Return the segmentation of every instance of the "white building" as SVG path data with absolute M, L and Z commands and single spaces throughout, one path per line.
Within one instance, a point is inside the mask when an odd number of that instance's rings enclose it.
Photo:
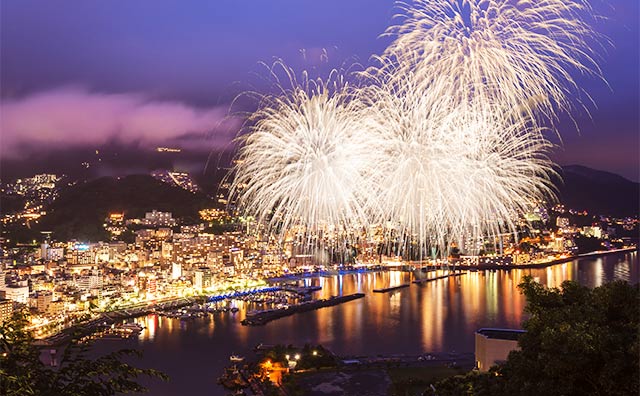
M 9 285 L 10 286 L 5 286 L 4 291 L 6 299 L 21 303 L 26 304 L 28 303 L 29 295 L 29 287 L 25 286 Z
M 194 273 L 194 288 L 198 290 L 202 290 L 211 287 L 212 277 L 211 271 L 207 268 L 198 268 Z
M 175 263 L 175 261 L 172 265 L 172 279 L 175 279 L 173 280 L 180 278 L 182 275 L 182 264 L 180 263 Z
M 147 212 L 142 222 L 143 224 L 153 226 L 166 226 L 171 227 L 177 224 L 176 220 L 172 218 L 172 212 L 161 212 L 154 210 L 151 212 Z

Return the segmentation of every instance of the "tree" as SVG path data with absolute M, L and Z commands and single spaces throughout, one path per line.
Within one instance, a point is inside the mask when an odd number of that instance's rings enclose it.
M 519 243 L 519 249 L 525 253 L 529 253 L 532 249 L 532 245 L 529 242 L 523 241 Z
M 573 239 L 576 245 L 579 253 L 587 253 L 596 251 L 603 250 L 602 241 L 597 238 L 580 235 L 578 235 Z
M 65 348 L 58 367 L 44 366 L 39 357 L 40 351 L 33 343 L 34 339 L 32 333 L 27 329 L 28 321 L 26 314 L 18 310 L 10 320 L 0 325 L 0 394 L 8 396 L 95 396 L 111 396 L 119 393 L 142 392 L 147 390 L 135 380 L 140 376 L 149 376 L 167 380 L 168 376 L 154 369 L 139 369 L 121 360 L 128 356 L 141 356 L 137 350 L 123 349 L 95 359 L 88 358 L 89 346 L 78 342 L 75 337 Z
M 433 387 L 427 390 L 424 394 L 428 396 L 435 395 L 440 396 L 444 395 L 459 396 L 501 396 L 506 395 L 504 391 L 504 381 L 496 375 L 494 368 L 490 372 L 484 373 L 473 371 L 464 375 L 459 375 L 446 378 L 440 381 Z M 517 392 L 513 395 L 519 395 Z
M 427 391 L 427 394 L 446 395 L 542 395 L 548 396 L 609 395 L 637 395 L 640 390 L 640 367 L 638 359 L 640 352 L 638 337 L 640 330 L 640 287 L 621 281 L 613 282 L 591 289 L 572 281 L 566 281 L 558 288 L 548 289 L 526 276 L 518 287 L 526 297 L 527 303 L 525 310 L 529 317 L 522 325 L 526 332 L 519 339 L 520 350 L 511 352 L 503 365 L 492 368 L 489 373 L 471 373 L 464 376 L 451 377 L 435 385 L 436 391 Z
M 640 327 L 640 288 L 621 281 L 613 282 L 591 289 L 573 281 L 565 281 L 559 289 L 547 289 L 527 275 L 519 286 L 527 300 L 526 312 L 531 316 L 524 323 L 524 328 L 527 332 L 520 337 L 519 344 L 522 350 L 512 352 L 504 366 L 498 371 L 506 380 L 506 390 L 524 395 L 614 395 L 637 395 L 640 388 L 638 356 L 640 352 L 638 338 Z

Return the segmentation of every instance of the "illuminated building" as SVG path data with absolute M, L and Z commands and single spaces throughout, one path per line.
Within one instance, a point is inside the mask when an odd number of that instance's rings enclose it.
M 72 247 L 67 249 L 67 261 L 71 264 L 95 264 L 95 251 L 87 244 L 75 243 L 70 246 Z
M 513 254 L 513 264 L 529 264 L 531 261 L 531 257 L 529 253 L 523 252 L 518 252 Z
M 124 213 L 111 213 L 108 218 L 109 222 L 114 225 L 122 225 L 124 222 Z
M 558 217 L 556 220 L 556 226 L 562 229 L 569 227 L 570 223 L 568 218 L 564 217 Z
M 56 261 L 61 260 L 65 257 L 64 252 L 64 248 L 58 247 L 53 247 L 46 243 L 41 244 L 41 259 L 49 261 Z
M 197 269 L 194 273 L 194 288 L 198 290 L 202 290 L 208 288 L 212 286 L 212 275 L 210 270 L 206 267 L 202 267 Z
M 603 236 L 602 228 L 598 226 L 584 226 L 583 229 L 582 234 L 588 237 L 602 238 Z
M 29 295 L 29 287 L 25 285 L 24 286 L 14 285 L 7 285 L 4 289 L 5 298 L 13 301 L 21 303 L 26 304 L 28 303 Z
M 149 276 L 147 281 L 146 288 L 147 293 L 151 295 L 155 295 L 157 291 L 157 278 L 154 276 Z
M 227 212 L 221 209 L 210 208 L 212 209 L 204 209 L 199 211 L 199 214 L 202 220 L 210 222 L 224 222 L 225 220 L 229 220 L 229 216 Z
M 173 252 L 173 243 L 169 242 L 163 241 L 161 247 L 161 257 L 166 260 L 168 260 L 172 258 Z
M 142 219 L 142 224 L 152 226 L 163 226 L 172 227 L 178 224 L 175 218 L 174 220 L 171 212 L 161 212 L 154 210 L 151 212 L 147 212 L 144 219 Z
M 11 318 L 13 311 L 13 303 L 11 300 L 7 299 L 0 299 L 0 324 Z
M 52 298 L 53 296 L 52 292 L 48 291 L 40 291 L 37 293 L 36 300 L 36 308 L 39 313 L 44 313 L 48 311 L 49 306 L 52 302 Z
M 229 250 L 230 257 L 230 261 L 233 265 L 236 273 L 238 273 L 248 269 L 250 269 L 250 263 L 245 263 L 244 258 L 244 253 L 242 249 L 237 248 L 233 248 Z
M 181 263 L 173 263 L 172 266 L 172 279 L 175 279 L 173 280 L 180 278 L 182 275 L 182 267 Z

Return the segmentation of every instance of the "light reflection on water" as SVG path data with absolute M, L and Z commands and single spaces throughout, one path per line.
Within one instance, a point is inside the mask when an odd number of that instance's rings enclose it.
M 146 327 L 138 339 L 130 342 L 144 351 L 143 365 L 160 369 L 172 376 L 172 381 L 166 384 L 151 382 L 152 395 L 196 394 L 225 395 L 224 390 L 215 384 L 215 380 L 229 362 L 228 358 L 232 354 L 251 356 L 251 349 L 258 344 L 322 344 L 341 355 L 364 355 L 450 351 L 473 352 L 474 331 L 481 327 L 519 328 L 523 318 L 525 300 L 516 287 L 523 276 L 529 274 L 545 286 L 558 287 L 564 280 L 571 279 L 591 287 L 600 285 L 607 281 L 621 279 L 637 283 L 639 275 L 637 252 L 571 262 L 541 269 L 526 269 L 474 272 L 461 276 L 408 287 L 388 293 L 372 293 L 373 289 L 399 285 L 411 282 L 415 277 L 411 273 L 396 271 L 339 275 L 327 277 L 308 278 L 301 281 L 305 286 L 320 285 L 323 289 L 315 293 L 317 298 L 361 292 L 366 294 L 365 298 L 332 307 L 286 317 L 259 327 L 245 327 L 239 323 L 248 309 L 255 309 L 243 301 L 233 302 L 240 310 L 237 314 L 219 313 L 204 318 L 185 321 L 151 315 L 135 320 Z

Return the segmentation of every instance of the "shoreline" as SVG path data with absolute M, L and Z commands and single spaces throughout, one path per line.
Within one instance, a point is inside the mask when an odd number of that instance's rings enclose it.
M 554 260 L 543 262 L 520 264 L 514 264 L 498 265 L 494 264 L 464 265 L 450 265 L 448 270 L 453 271 L 457 269 L 464 270 L 475 270 L 514 269 L 543 268 L 576 260 L 593 257 L 593 258 L 616 254 L 638 251 L 639 247 L 627 247 L 627 248 L 599 251 L 574 255 Z M 391 268 L 378 265 L 370 269 L 365 268 L 345 270 L 327 271 L 308 272 L 297 274 L 293 274 L 264 279 L 268 283 L 275 283 L 293 281 L 301 279 L 339 275 L 363 273 L 387 271 L 398 271 L 413 272 L 407 268 L 411 266 L 408 264 L 398 267 Z M 437 270 L 447 270 L 447 267 L 429 265 L 431 266 L 424 266 L 419 269 L 428 271 Z
M 111 324 L 125 319 L 143 316 L 152 312 L 156 307 L 164 305 L 185 306 L 200 298 L 207 298 L 204 296 L 194 296 L 189 298 L 185 297 L 178 297 L 167 299 L 155 304 L 139 304 L 135 306 L 103 313 L 98 317 L 83 323 L 76 324 L 48 337 L 35 340 L 36 345 L 44 347 L 58 346 L 65 343 L 70 339 L 74 332 L 78 330 L 83 334 L 91 333 L 97 327 L 105 322 Z M 535 269 L 544 268 L 580 259 L 594 258 L 638 251 L 637 247 L 587 253 L 541 263 L 498 265 L 480 265 L 476 266 L 462 265 L 451 266 L 450 271 L 460 270 L 475 271 L 498 270 L 527 269 Z M 317 273 L 308 273 L 291 276 L 287 280 L 310 278 L 329 275 L 325 271 Z M 339 271 L 343 274 L 350 273 L 375 272 L 393 270 L 385 268 L 377 268 L 369 270 L 347 270 Z M 409 286 L 409 283 L 398 287 L 386 288 L 375 293 L 385 292 Z M 428 271 L 434 269 L 442 270 L 442 267 L 422 267 Z M 269 282 L 277 279 L 282 282 L 284 278 L 280 277 L 265 280 Z M 426 278 L 421 282 L 435 280 L 430 278 Z
M 638 247 L 631 247 L 605 251 L 600 251 L 581 254 L 544 262 L 538 263 L 516 264 L 501 265 L 489 264 L 484 265 L 480 263 L 478 266 L 462 265 L 458 265 L 452 266 L 455 271 L 455 269 L 470 270 L 476 270 L 519 269 L 528 269 L 543 268 L 581 259 L 602 257 L 610 255 L 638 251 Z

